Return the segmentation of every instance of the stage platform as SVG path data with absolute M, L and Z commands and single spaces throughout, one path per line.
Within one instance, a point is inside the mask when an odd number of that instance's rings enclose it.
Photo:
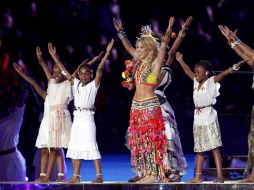
M 152 184 L 139 184 L 122 182 L 108 182 L 101 184 L 93 184 L 84 182 L 84 183 L 73 184 L 65 183 L 58 183 L 40 184 L 33 182 L 21 183 L 17 182 L 13 183 L 8 182 L 4 183 L 4 182 L 0 183 L 0 190 L 254 190 L 254 183 L 238 183 L 230 181 L 223 184 L 215 184 L 211 182 L 207 182 L 200 184 L 190 184 L 181 182 L 179 183 L 174 183 L 166 184 L 162 183 Z

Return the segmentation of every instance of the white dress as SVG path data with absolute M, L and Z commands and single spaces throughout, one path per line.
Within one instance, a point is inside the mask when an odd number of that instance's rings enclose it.
M 86 85 L 82 87 L 82 85 L 78 79 L 74 79 L 73 91 L 75 108 L 80 108 L 74 111 L 74 116 L 71 134 L 71 137 L 66 156 L 73 159 L 79 159 L 90 160 L 101 159 L 101 156 L 98 147 L 96 139 L 96 128 L 94 118 L 95 111 L 91 111 L 87 109 L 93 109 L 98 89 L 95 85 L 95 81 L 94 80 Z
M 71 128 L 72 123 L 70 114 L 67 108 L 70 101 L 71 101 L 72 97 L 71 87 L 71 83 L 67 80 L 61 83 L 56 83 L 54 79 L 50 79 L 47 91 L 47 95 L 44 104 L 44 113 L 42 121 L 40 127 L 38 136 L 36 142 L 36 147 L 41 148 L 67 148 L 69 143 Z
M 222 146 L 220 129 L 218 121 L 217 114 L 216 110 L 212 107 L 216 102 L 216 97 L 219 96 L 219 91 L 220 85 L 218 82 L 214 83 L 214 77 L 210 77 L 205 81 L 199 89 L 198 88 L 199 84 L 194 77 L 194 87 L 193 96 L 195 108 L 194 115 L 194 125 L 193 129 L 194 139 L 194 152 L 202 152 L 211 150 L 218 147 Z
M 16 147 L 17 147 L 17 145 L 19 141 L 19 133 L 23 120 L 23 118 L 25 106 L 21 107 L 16 107 L 14 111 L 15 112 L 10 113 L 10 115 L 0 120 L 0 152 L 3 151 Z M 2 155 L 0 157 L 0 181 L 25 181 L 26 175 L 26 162 L 24 158 L 18 149 L 16 148 L 16 151 L 14 151 L 8 154 Z

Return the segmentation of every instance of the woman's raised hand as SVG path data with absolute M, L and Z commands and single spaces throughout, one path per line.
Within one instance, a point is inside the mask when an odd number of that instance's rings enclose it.
M 218 26 L 221 32 L 225 37 L 227 40 L 231 40 L 235 38 L 236 36 L 237 31 L 236 29 L 233 33 L 227 26 L 220 25 Z
M 123 28 L 121 19 L 112 18 L 114 19 L 113 20 L 114 26 L 117 32 L 118 32 Z
M 185 22 L 182 26 L 182 29 L 188 29 L 188 28 L 190 25 L 193 19 L 193 17 L 191 16 L 187 18 Z
M 175 18 L 174 17 L 170 17 L 168 25 L 166 32 L 171 32 L 172 30 L 173 24 L 174 26 Z

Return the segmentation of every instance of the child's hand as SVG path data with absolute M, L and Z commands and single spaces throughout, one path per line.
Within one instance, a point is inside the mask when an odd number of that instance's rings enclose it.
M 179 62 L 183 60 L 183 54 L 182 54 L 179 52 L 177 52 L 176 55 L 176 60 Z
M 48 44 L 48 50 L 51 55 L 52 56 L 56 55 L 56 49 L 52 44 L 50 41 Z
M 14 62 L 13 65 L 14 68 L 18 73 L 23 72 L 21 67 L 19 66 L 20 65 Z
M 40 59 L 42 56 L 42 52 L 39 46 L 37 46 L 36 49 L 36 54 L 38 59 Z
M 107 52 L 110 52 L 112 49 L 114 43 L 114 39 L 112 39 L 110 43 L 108 45 L 106 49 Z

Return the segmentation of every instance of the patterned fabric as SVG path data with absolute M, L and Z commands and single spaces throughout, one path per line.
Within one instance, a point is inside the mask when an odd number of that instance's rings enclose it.
M 209 125 L 194 125 L 193 129 L 194 139 L 194 152 L 202 152 L 211 150 L 216 148 L 222 146 L 221 136 L 220 129 L 218 121 L 218 119 L 216 119 L 215 122 L 214 122 Z
M 144 176 L 151 173 L 155 174 L 159 179 L 163 177 L 165 172 L 168 167 L 167 146 L 167 138 L 165 132 L 165 126 L 159 102 L 157 97 L 152 97 L 142 101 L 135 100 L 134 98 L 132 105 L 130 116 L 130 125 L 128 129 L 128 141 L 129 147 L 131 151 L 131 161 L 133 169 L 139 176 Z
M 254 105 L 252 108 L 251 122 L 250 131 L 248 135 L 248 147 L 249 149 L 248 154 L 248 158 L 246 166 L 244 173 L 244 175 L 246 175 L 251 172 L 252 168 L 253 168 L 254 158 Z

